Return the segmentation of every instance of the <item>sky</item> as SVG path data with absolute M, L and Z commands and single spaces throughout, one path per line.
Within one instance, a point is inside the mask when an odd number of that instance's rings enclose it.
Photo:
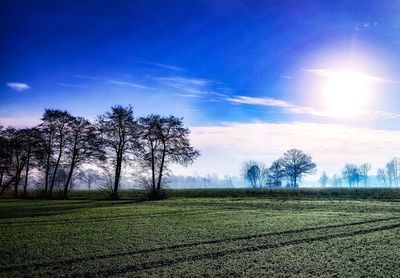
M 37 124 L 45 108 L 65 109 L 76 115 L 84 116 L 92 120 L 115 104 L 132 105 L 136 117 L 153 113 L 183 117 L 185 125 L 190 127 L 192 144 L 201 150 L 202 155 L 190 168 L 174 167 L 174 174 L 199 174 L 238 175 L 244 160 L 255 160 L 269 164 L 290 148 L 298 148 L 311 155 L 317 164 L 318 172 L 312 179 L 317 179 L 320 172 L 325 171 L 329 174 L 339 173 L 344 164 L 370 162 L 374 171 L 400 152 L 400 1 L 225 1 L 219 0 L 165 1 L 81 1 L 7 0 L 0 2 L 0 124 L 21 127 Z

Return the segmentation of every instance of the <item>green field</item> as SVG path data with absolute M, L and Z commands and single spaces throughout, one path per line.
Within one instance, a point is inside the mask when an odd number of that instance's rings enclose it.
M 400 277 L 400 202 L 380 200 L 359 200 L 323 198 L 306 198 L 300 199 L 261 197 L 222 197 L 207 198 L 172 197 L 166 200 L 149 202 L 125 200 L 121 201 L 53 200 L 0 200 L 0 249 L 1 253 L 0 276 L 5 277 L 32 276 L 43 277 L 72 276 L 167 277 L 189 276 L 194 277 L 220 276 L 261 277 Z

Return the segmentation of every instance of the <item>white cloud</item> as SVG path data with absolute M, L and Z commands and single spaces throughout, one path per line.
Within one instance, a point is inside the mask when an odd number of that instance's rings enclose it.
M 301 69 L 305 72 L 311 73 L 317 76 L 324 77 L 331 77 L 336 75 L 341 72 L 339 71 L 330 69 L 318 68 L 304 68 L 306 69 Z M 351 74 L 357 76 L 355 77 L 363 78 L 363 79 L 378 83 L 399 83 L 399 81 L 395 80 L 393 80 L 378 76 L 359 73 L 354 72 Z
M 178 93 L 183 94 L 183 93 L 191 95 L 196 95 L 194 94 L 201 95 L 208 94 L 210 91 L 210 86 L 213 82 L 211 80 L 196 78 L 187 78 L 179 76 L 175 76 L 173 77 L 160 77 L 156 78 L 157 81 L 166 86 L 179 90 Z
M 12 89 L 18 91 L 23 91 L 31 88 L 30 87 L 28 84 L 24 83 L 6 83 L 7 86 Z
M 196 172 L 203 175 L 213 173 L 220 175 L 238 175 L 243 161 L 251 159 L 261 161 L 269 164 L 281 156 L 283 152 L 291 148 L 298 148 L 311 155 L 317 164 L 319 172 L 324 170 L 330 174 L 339 173 L 345 163 L 359 163 L 370 162 L 373 167 L 373 171 L 382 166 L 392 157 L 400 155 L 400 131 L 381 130 L 346 126 L 346 125 L 294 122 L 290 123 L 231 123 L 215 126 L 199 126 L 191 128 L 191 142 L 195 147 L 200 149 L 202 155 L 190 168 L 176 168 L 174 174 L 192 174 Z M 318 179 L 318 174 L 308 179 L 313 180 Z
M 176 71 L 184 71 L 184 69 L 179 67 L 174 66 L 160 63 L 155 63 L 143 61 L 140 62 L 140 63 L 154 66 L 165 69 Z
M 34 115 L 30 116 L 22 115 L 23 116 L 9 117 L 0 117 L 0 126 L 6 127 L 9 126 L 13 126 L 19 128 L 32 127 L 37 125 L 40 124 L 40 116 Z
M 264 97 L 260 98 L 256 97 L 240 96 L 236 96 L 234 97 L 229 97 L 225 98 L 225 100 L 232 103 L 254 105 L 282 108 L 284 111 L 289 112 L 295 114 L 304 114 L 314 116 L 326 117 L 337 118 L 342 116 L 332 111 L 319 109 L 307 106 L 302 106 L 293 104 L 289 102 L 281 100 L 268 97 Z M 363 110 L 358 114 L 361 116 L 366 116 L 376 118 L 400 118 L 400 114 L 379 110 Z
M 110 83 L 122 86 L 133 87 L 131 88 L 142 89 L 147 89 L 148 87 L 141 84 L 130 82 L 114 80 L 108 80 Z

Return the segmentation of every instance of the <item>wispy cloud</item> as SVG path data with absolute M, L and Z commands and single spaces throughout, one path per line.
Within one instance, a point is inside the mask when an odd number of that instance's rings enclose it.
M 235 97 L 231 97 L 225 98 L 225 100 L 232 103 L 241 104 L 255 105 L 281 108 L 285 111 L 295 114 L 303 114 L 315 116 L 327 117 L 338 118 L 343 117 L 332 111 L 319 109 L 307 106 L 296 105 L 286 101 L 267 97 L 257 98 L 259 97 L 237 96 Z M 387 118 L 400 118 L 400 114 L 394 113 L 389 112 L 381 110 L 362 110 L 358 112 L 360 116 L 365 116 Z M 342 116 L 345 117 L 345 115 Z
M 343 72 L 335 70 L 322 68 L 304 68 L 303 71 L 306 72 L 322 77 L 331 77 L 343 74 Z M 357 72 L 352 72 L 348 74 L 350 74 L 355 77 L 360 78 L 371 81 L 371 82 L 382 83 L 399 83 L 399 81 L 395 80 L 393 80 L 378 76 L 365 74 Z
M 75 74 L 74 77 L 83 79 L 96 80 L 100 80 L 101 78 L 102 77 L 95 76 L 85 75 L 79 74 Z
M 141 84 L 136 83 L 132 82 L 121 81 L 117 80 L 110 80 L 112 79 L 108 80 L 109 83 L 110 81 L 110 83 L 122 86 L 124 86 L 140 89 L 147 89 L 148 87 Z
M 184 71 L 184 69 L 179 67 L 174 66 L 160 63 L 156 63 L 144 61 L 141 61 L 140 63 L 148 65 L 154 66 L 165 69 L 169 70 L 178 71 Z
M 30 86 L 28 84 L 24 83 L 16 83 L 10 82 L 12 83 L 6 83 L 6 87 L 7 86 L 12 89 L 16 91 L 22 91 L 30 89 Z
M 400 131 L 381 130 L 375 129 L 353 127 L 345 125 L 333 124 L 325 124 L 298 122 L 288 123 L 228 123 L 221 125 L 191 127 L 191 143 L 202 151 L 202 155 L 192 167 L 178 170 L 183 174 L 192 174 L 194 170 L 200 174 L 218 173 L 222 175 L 239 175 L 242 162 L 251 159 L 261 161 L 268 164 L 281 156 L 283 152 L 291 148 L 299 148 L 312 156 L 320 171 L 324 170 L 331 174 L 340 172 L 345 163 L 361 163 L 370 162 L 373 166 L 375 171 L 377 167 L 381 167 L 391 158 L 399 154 Z M 319 179 L 317 175 L 310 179 Z
M 282 75 L 279 77 L 286 79 L 290 79 L 293 77 L 289 75 Z
M 173 88 L 179 91 L 180 94 L 197 95 L 202 95 L 207 94 L 211 91 L 210 86 L 213 82 L 211 80 L 196 78 L 189 78 L 178 76 L 172 77 L 159 77 L 155 79 L 163 85 Z
M 57 85 L 61 87 L 65 87 L 78 88 L 84 88 L 87 86 L 73 84 L 65 83 L 58 83 Z

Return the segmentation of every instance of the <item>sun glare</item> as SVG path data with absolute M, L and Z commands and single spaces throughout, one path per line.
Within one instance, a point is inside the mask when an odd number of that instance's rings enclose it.
M 371 80 L 369 80 L 368 76 L 356 71 L 343 70 L 333 72 L 324 78 L 322 89 L 323 99 L 325 107 L 332 116 L 350 118 L 360 115 L 367 106 L 370 100 L 371 88 Z

